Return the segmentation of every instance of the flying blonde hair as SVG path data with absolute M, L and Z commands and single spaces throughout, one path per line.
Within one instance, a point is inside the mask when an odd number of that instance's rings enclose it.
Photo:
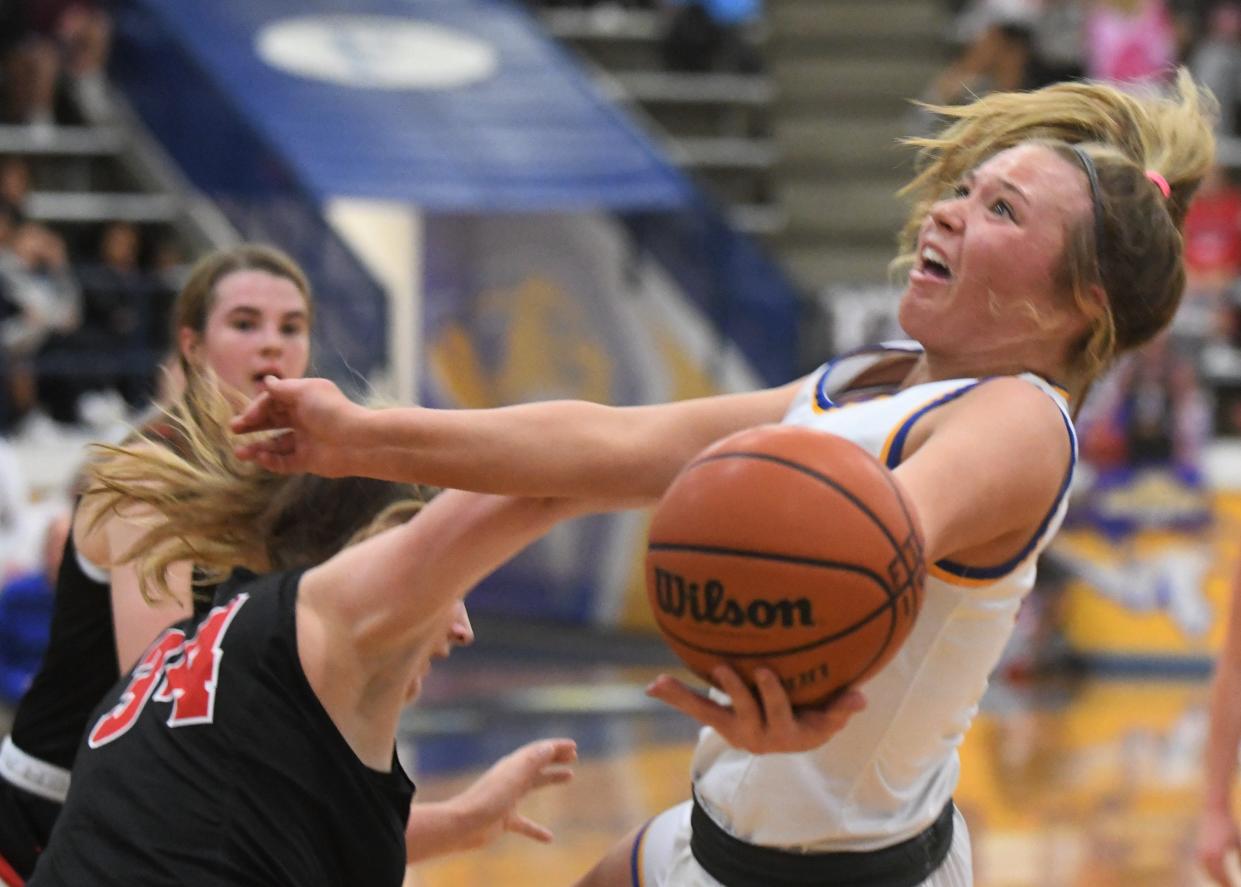
M 426 502 L 428 492 L 410 486 L 360 478 L 331 479 L 277 475 L 235 457 L 232 450 L 239 439 L 227 430 L 233 411 L 213 376 L 192 372 L 182 397 L 165 409 L 165 428 L 139 432 L 135 443 L 124 445 L 95 444 L 92 449 L 96 457 L 87 468 L 92 530 L 110 514 L 145 525 L 146 531 L 116 562 L 134 562 L 143 596 L 149 603 L 174 596 L 167 581 L 170 566 L 187 561 L 194 565 L 197 585 L 221 582 L 238 566 L 256 572 L 314 565 L 339 549 L 409 519 Z

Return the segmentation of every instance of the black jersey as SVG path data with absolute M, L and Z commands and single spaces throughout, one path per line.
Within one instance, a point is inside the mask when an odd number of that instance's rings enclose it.
M 13 742 L 27 754 L 65 770 L 70 769 L 90 715 L 120 677 L 107 575 L 101 572 L 93 578 L 82 569 L 71 534 L 66 543 L 57 579 L 49 639 L 43 660 L 15 714 L 11 732 Z
M 88 573 L 79 559 L 71 533 L 64 549 L 56 584 L 48 645 L 39 668 L 16 710 L 9 739 L 24 755 L 62 772 L 70 770 L 91 714 L 119 677 L 107 574 L 103 571 Z M 40 849 L 46 845 L 60 809 L 63 787 L 35 794 L 19 772 L 13 773 L 0 765 L 0 855 L 21 877 L 29 877 Z
M 305 677 L 297 650 L 295 608 L 300 570 L 256 578 L 233 579 L 219 590 L 216 606 L 196 627 L 190 620 L 167 631 L 150 647 L 129 677 L 110 692 L 93 719 L 78 755 L 68 799 L 30 887 L 93 885 L 299 887 L 400 886 L 405 868 L 404 830 L 413 789 L 394 754 L 391 772 L 378 772 L 362 764 L 332 722 Z
M 27 754 L 56 767 L 71 770 L 86 724 L 99 703 L 120 677 L 107 570 L 95 567 L 92 575 L 82 566 L 71 533 L 66 543 L 57 579 L 49 640 L 41 665 L 15 712 L 11 734 L 14 743 Z M 210 589 L 198 588 L 192 601 L 195 619 L 201 618 L 211 607 Z

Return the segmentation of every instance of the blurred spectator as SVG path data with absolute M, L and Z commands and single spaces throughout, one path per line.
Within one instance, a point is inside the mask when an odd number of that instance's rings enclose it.
M 956 22 L 957 38 L 960 48 L 956 57 L 933 82 L 927 100 L 934 104 L 952 104 L 971 94 L 981 94 L 994 90 L 1022 89 L 1032 54 L 1033 25 L 1039 12 L 1036 0 L 978 0 L 961 14 Z
M 1225 0 L 1210 10 L 1204 35 L 1189 57 L 1189 65 L 1196 78 L 1211 90 L 1220 103 L 1219 130 L 1223 135 L 1237 135 L 1238 112 L 1241 107 L 1241 4 L 1233 0 Z
M 1079 79 L 1084 75 L 1084 35 L 1086 11 L 1086 0 L 1043 0 L 1040 13 L 1033 27 L 1032 53 L 1026 77 L 1026 87 L 1033 89 L 1061 81 Z
M 46 134 L 56 119 L 55 109 L 58 87 L 63 83 L 89 116 L 106 116 L 108 103 L 104 71 L 111 42 L 111 20 L 97 0 L 0 0 L 0 26 L 5 34 L 0 40 L 0 50 L 3 54 L 9 120 L 31 124 Z
M 111 21 L 98 0 L 26 0 L 31 28 L 44 41 L 52 45 L 57 56 L 60 69 L 67 75 L 67 83 L 79 105 L 92 117 L 106 116 L 109 110 L 106 85 L 105 71 L 111 40 Z
M 653 9 L 659 4 L 660 0 L 524 0 L 528 5 L 535 8 L 567 8 L 595 9 L 606 15 L 612 11 L 622 12 L 627 9 Z
M 952 40 L 959 46 L 955 58 L 932 82 L 923 99 L 933 104 L 952 104 L 992 90 L 1028 89 L 1082 76 L 1082 32 L 1084 19 L 1083 0 L 976 0 L 961 11 L 954 23 Z
M 0 158 L 0 201 L 20 210 L 24 207 L 31 189 L 31 168 L 26 158 L 18 155 L 7 155 Z
M 1209 414 L 1192 360 L 1172 347 L 1170 337 L 1165 333 L 1118 363 L 1092 392 L 1089 407 L 1080 420 L 1082 458 L 1099 471 L 1130 470 L 1152 467 L 1179 471 L 1196 483 L 1200 481 L 1201 457 L 1209 432 Z
M 119 221 L 108 224 L 102 231 L 95 260 L 78 265 L 74 272 L 81 289 L 81 322 L 74 328 L 49 336 L 39 355 L 39 403 L 54 421 L 73 424 L 84 418 L 83 410 L 92 413 L 103 411 L 99 418 L 105 423 L 147 403 L 153 391 L 156 353 L 151 347 L 152 304 L 160 294 L 156 279 L 140 266 L 141 238 L 136 225 Z
M 654 8 L 660 0 L 527 0 L 531 5 L 543 7 L 603 8 L 607 7 L 622 8 Z
M 69 268 L 65 245 L 58 235 L 40 225 L 23 221 L 10 210 L 7 218 L 12 233 L 6 237 L 0 231 L 0 343 L 6 355 L 13 410 L 17 419 L 28 413 L 34 404 L 35 357 L 51 335 L 71 331 L 78 325 L 80 314 L 80 293 Z
M 1086 19 L 1085 65 L 1087 76 L 1092 79 L 1108 81 L 1123 87 L 1134 87 L 1165 81 L 1173 75 L 1178 61 L 1179 42 L 1175 23 L 1164 0 L 1092 0 Z
M 748 30 L 762 18 L 761 0 L 665 0 L 670 11 L 662 46 L 663 66 L 670 71 L 704 73 L 708 72 L 755 73 L 762 68 L 761 59 Z
M 1184 227 L 1184 248 L 1188 291 L 1218 291 L 1233 284 L 1241 270 L 1241 188 L 1229 178 L 1224 168 L 1217 165 L 1204 180 L 1189 208 Z
M 4 80 L 4 118 L 12 123 L 27 123 L 43 128 L 51 126 L 54 121 L 54 108 L 57 61 L 54 50 L 38 37 L 30 27 L 28 0 L 0 0 L 0 50 Z
M 80 316 L 80 292 L 70 272 L 65 244 L 58 234 L 37 223 L 20 221 L 7 243 L 0 243 L 0 279 L 6 299 L 17 308 L 17 313 L 0 324 L 0 340 L 10 355 L 32 355 L 52 332 L 67 332 L 76 327 Z
M 1183 232 L 1186 273 L 1186 290 L 1181 306 L 1173 322 L 1172 335 L 1196 353 L 1208 342 L 1227 338 L 1235 308 L 1229 295 L 1241 271 L 1241 188 L 1229 178 L 1225 169 L 1217 166 L 1204 180 L 1188 212 Z
M 165 353 L 173 347 L 171 323 L 171 309 L 177 293 L 182 289 L 188 278 L 192 266 L 176 239 L 166 235 L 157 241 L 152 251 L 150 267 L 155 289 L 148 328 L 150 347 L 158 353 Z

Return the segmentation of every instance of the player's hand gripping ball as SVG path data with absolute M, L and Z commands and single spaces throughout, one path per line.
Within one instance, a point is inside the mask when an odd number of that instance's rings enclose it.
M 763 665 L 778 674 L 795 707 L 822 704 L 840 690 L 874 674 L 893 657 L 911 630 L 922 603 L 925 570 L 922 535 L 915 512 L 890 471 L 862 448 L 839 436 L 795 426 L 770 425 L 736 433 L 707 448 L 679 474 L 658 504 L 650 529 L 646 565 L 647 595 L 664 638 L 690 669 L 710 682 L 710 670 L 721 661 L 730 665 L 751 685 L 754 670 Z

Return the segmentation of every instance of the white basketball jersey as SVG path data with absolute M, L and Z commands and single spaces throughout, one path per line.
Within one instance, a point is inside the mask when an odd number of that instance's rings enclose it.
M 1061 409 L 1074 454 L 1058 498 L 1036 535 L 1015 559 L 989 568 L 967 567 L 943 560 L 929 568 L 922 609 L 909 637 L 894 659 L 862 687 L 868 705 L 825 745 L 807 753 L 756 756 L 730 746 L 712 729 L 703 729 L 693 761 L 694 789 L 705 810 L 728 832 L 751 843 L 810 851 L 867 850 L 899 842 L 925 829 L 943 809 L 957 784 L 959 765 L 957 750 L 1012 630 L 1021 600 L 1034 584 L 1037 557 L 1062 522 L 1076 453 L 1076 442 L 1064 392 L 1031 373 L 1020 376 L 1050 395 Z M 866 370 L 902 351 L 918 353 L 917 343 L 895 343 L 841 357 L 817 371 L 794 400 L 783 422 L 821 429 L 851 439 L 892 468 L 901 463 L 907 433 L 922 415 L 963 395 L 983 380 L 961 379 L 926 383 L 839 405 L 832 400 Z

